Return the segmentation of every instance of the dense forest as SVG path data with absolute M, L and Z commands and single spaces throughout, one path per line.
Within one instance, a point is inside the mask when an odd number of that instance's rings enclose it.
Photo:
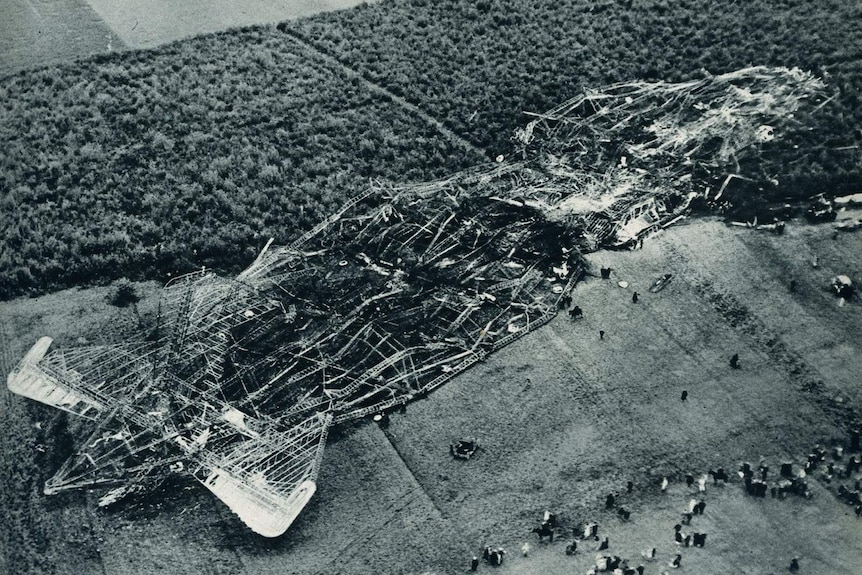
M 160 279 L 204 265 L 232 273 L 245 266 L 269 236 L 283 244 L 374 178 L 402 181 L 428 180 L 482 161 L 483 155 L 465 150 L 407 108 L 367 87 L 367 79 L 422 109 L 493 157 L 510 149 L 512 129 L 525 122 L 523 111 L 542 111 L 579 93 L 583 88 L 636 78 L 681 80 L 755 64 L 798 66 L 824 77 L 836 97 L 819 112 L 809 146 L 778 174 L 781 196 L 862 189 L 857 145 L 862 121 L 859 93 L 862 88 L 862 6 L 840 0 L 802 0 L 731 2 L 644 0 L 591 3 L 569 0 L 389 0 L 273 27 L 240 30 L 179 42 L 152 51 L 130 52 L 21 73 L 0 80 L 0 299 L 124 277 Z M 312 45 L 361 74 L 362 80 L 310 54 L 297 39 Z
M 862 80 L 862 4 L 838 0 L 763 0 L 718 2 L 705 0 L 644 0 L 589 2 L 582 0 L 393 0 L 293 23 L 289 30 L 330 52 L 344 62 L 426 110 L 488 151 L 506 150 L 512 127 L 524 122 L 523 111 L 542 111 L 576 95 L 584 88 L 637 79 L 679 81 L 702 76 L 703 72 L 720 73 L 751 65 L 797 66 L 824 77 L 840 94 L 839 120 L 858 127 L 862 121 L 858 98 Z
M 153 52 L 132 52 L 14 75 L 0 82 L 0 251 L 0 298 L 108 280 L 119 277 L 168 279 L 169 275 L 205 266 L 234 272 L 248 264 L 270 236 L 284 242 L 317 221 L 374 178 L 419 180 L 438 177 L 481 160 L 441 138 L 437 129 L 370 91 L 362 81 L 310 60 L 274 29 L 240 31 L 178 43 Z

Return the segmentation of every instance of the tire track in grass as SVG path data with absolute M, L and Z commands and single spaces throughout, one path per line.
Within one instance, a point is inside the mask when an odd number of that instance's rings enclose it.
M 333 572 L 331 566 L 336 563 L 350 564 L 357 556 L 362 557 L 374 539 L 382 534 L 398 515 L 421 497 L 423 495 L 412 491 L 407 491 L 392 504 L 386 511 L 384 518 L 357 534 L 335 552 L 331 554 L 331 559 L 314 573 L 318 575 L 327 575 Z
M 823 377 L 816 368 L 803 361 L 800 353 L 791 347 L 779 335 L 774 335 L 767 325 L 749 308 L 734 295 L 720 290 L 710 281 L 688 266 L 688 283 L 710 307 L 723 317 L 728 325 L 756 346 L 759 351 L 778 369 L 785 375 L 786 379 L 808 395 L 829 415 L 833 417 L 837 426 L 847 428 L 858 421 L 858 416 L 854 407 L 839 402 L 833 397 L 827 396 L 823 381 Z M 672 243 L 666 241 L 663 247 L 669 260 L 677 265 L 687 265 L 687 260 Z
M 413 490 L 418 492 L 423 495 L 426 502 L 433 510 L 435 518 L 440 521 L 445 521 L 448 519 L 418 479 L 408 463 L 388 433 L 378 428 L 380 435 L 382 435 L 389 447 L 401 462 L 410 481 Z
M 727 394 L 725 405 L 734 405 L 731 409 L 715 404 L 718 410 L 714 412 L 704 412 L 704 433 L 696 432 L 690 427 L 701 415 L 687 408 L 687 415 L 695 418 L 679 428 L 696 434 L 697 450 L 687 449 L 681 445 L 682 453 L 668 461 L 676 466 L 684 460 L 689 469 L 701 468 L 701 473 L 709 467 L 727 466 L 740 460 L 729 461 L 729 445 L 736 445 L 751 457 L 756 457 L 758 443 L 775 446 L 780 451 L 773 456 L 794 459 L 800 445 L 791 446 L 787 436 L 781 434 L 781 423 L 764 411 L 772 404 L 768 394 L 769 386 L 781 387 L 785 382 L 784 370 L 770 370 L 773 375 L 762 390 L 747 387 L 748 380 L 735 380 L 722 358 L 717 364 L 716 352 L 727 344 L 729 335 L 739 335 L 733 327 L 716 331 L 710 329 L 713 324 L 726 325 L 727 319 L 707 306 L 707 315 L 701 317 L 697 310 L 703 307 L 702 296 L 687 280 L 691 264 L 677 252 L 669 255 L 662 250 L 657 262 L 634 260 L 630 265 L 627 257 L 614 257 L 614 265 L 621 277 L 637 278 L 651 271 L 659 274 L 662 267 L 674 273 L 676 285 L 685 284 L 686 289 L 670 288 L 674 301 L 661 304 L 648 293 L 637 309 L 644 311 L 649 333 L 640 333 L 641 339 L 671 342 L 672 346 L 662 346 L 661 352 L 675 354 L 673 348 L 680 350 L 690 365 L 671 370 L 664 377 L 678 382 L 678 387 L 671 382 L 670 387 L 688 388 L 691 383 L 679 378 L 696 373 L 698 383 L 725 382 L 719 389 L 712 385 L 703 389 L 708 393 L 702 398 L 708 402 L 721 401 L 720 394 Z M 773 366 L 767 355 L 760 353 L 761 365 Z M 738 429 L 727 424 L 736 418 L 743 427 Z M 691 399 L 697 403 L 698 394 L 696 390 Z M 815 411 L 806 415 L 823 413 L 814 405 Z M 717 348 L 706 342 L 716 339 Z M 711 427 L 717 430 L 716 435 L 706 431 Z M 738 412 L 740 408 L 745 415 L 740 417 Z
M 375 539 L 391 529 L 398 529 L 397 525 L 390 525 L 399 520 L 403 513 L 415 504 L 422 507 L 424 511 L 417 510 L 410 515 L 416 517 L 424 516 L 436 522 L 438 526 L 442 524 L 447 532 L 451 532 L 448 519 L 442 512 L 434 500 L 419 481 L 387 432 L 374 425 L 373 435 L 377 438 L 376 444 L 390 450 L 394 457 L 401 462 L 403 469 L 401 475 L 407 479 L 408 488 L 383 510 L 378 513 L 380 519 L 359 532 L 332 554 L 332 558 L 315 573 L 321 575 L 333 572 L 332 566 L 336 563 L 350 564 L 353 559 L 361 559 Z M 432 535 L 440 530 L 435 528 Z

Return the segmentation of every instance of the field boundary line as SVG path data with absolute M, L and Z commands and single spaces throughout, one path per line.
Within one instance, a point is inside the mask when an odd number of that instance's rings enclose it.
M 486 151 L 472 143 L 449 128 L 441 121 L 405 99 L 386 88 L 378 84 L 357 70 L 340 61 L 337 57 L 326 50 L 315 45 L 295 31 L 285 27 L 280 27 L 280 31 L 302 49 L 316 58 L 337 69 L 348 76 L 360 79 L 371 91 L 380 95 L 400 106 L 415 116 L 420 118 L 443 135 L 451 142 L 459 146 L 471 154 L 477 155 L 482 161 L 487 161 Z
M 418 479 L 410 466 L 398 448 L 392 440 L 389 434 L 378 426 L 375 426 L 383 437 L 386 443 L 392 450 L 402 464 L 407 473 L 412 484 L 412 491 L 420 493 L 434 511 L 436 515 L 436 519 L 443 522 L 448 522 L 448 518 L 444 512 L 439 508 L 435 500 L 427 491 L 424 486 Z

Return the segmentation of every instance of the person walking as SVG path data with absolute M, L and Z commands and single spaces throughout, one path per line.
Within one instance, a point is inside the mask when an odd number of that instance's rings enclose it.
M 686 401 L 688 396 L 688 392 L 687 390 L 683 390 L 681 396 L 681 401 L 685 402 Z
M 638 303 L 639 297 L 639 296 L 638 292 L 634 291 L 632 295 L 632 303 Z
M 605 333 L 604 329 L 599 331 L 600 340 L 603 340 Z

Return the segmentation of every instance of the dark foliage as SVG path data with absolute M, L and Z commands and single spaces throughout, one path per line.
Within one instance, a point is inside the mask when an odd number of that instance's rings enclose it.
M 678 81 L 755 64 L 798 66 L 825 77 L 837 97 L 819 112 L 809 141 L 801 142 L 793 162 L 771 167 L 763 178 L 780 182 L 759 191 L 770 204 L 813 194 L 852 192 L 862 186 L 857 149 L 862 119 L 862 63 L 855 51 L 862 43 L 860 5 L 842 0 L 790 0 L 731 2 L 646 0 L 588 3 L 572 0 L 392 0 L 264 29 L 242 30 L 180 42 L 152 51 L 107 56 L 76 64 L 23 73 L 0 80 L 0 263 L 0 298 L 125 277 L 159 279 L 204 265 L 230 273 L 242 268 L 271 235 L 281 244 L 305 230 L 375 176 L 402 182 L 430 179 L 478 162 L 450 144 L 435 128 L 355 78 L 316 62 L 293 39 L 299 37 L 332 55 L 368 79 L 411 102 L 487 151 L 489 158 L 509 151 L 511 130 L 525 122 L 523 111 L 544 111 L 587 87 L 640 77 Z
M 656 0 L 588 2 L 577 0 L 482 0 L 474 3 L 457 0 L 394 0 L 346 12 L 325 14 L 290 24 L 285 29 L 310 41 L 432 114 L 494 155 L 507 149 L 512 128 L 524 122 L 523 110 L 540 112 L 577 95 L 583 88 L 636 79 L 688 80 L 709 73 L 722 73 L 750 65 L 797 66 L 823 76 L 838 92 L 838 106 L 831 108 L 831 127 L 836 129 L 835 144 L 852 142 L 852 128 L 862 125 L 859 96 L 862 85 L 862 66 L 855 48 L 862 43 L 861 6 L 839 0 L 755 0 L 750 2 L 678 1 Z
M 111 298 L 110 303 L 118 307 L 125 307 L 137 303 L 140 299 L 133 284 L 127 278 L 122 278 L 117 284 Z
M 0 270 L 0 298 L 98 282 L 107 283 L 119 277 L 161 279 L 204 266 L 235 273 L 249 263 L 270 236 L 283 243 L 307 229 L 374 178 L 417 181 L 441 176 L 477 162 L 449 144 L 433 126 L 374 94 L 360 81 L 295 53 L 296 45 L 275 29 L 253 29 L 194 39 L 149 52 L 132 52 L 18 74 L 0 81 Z

